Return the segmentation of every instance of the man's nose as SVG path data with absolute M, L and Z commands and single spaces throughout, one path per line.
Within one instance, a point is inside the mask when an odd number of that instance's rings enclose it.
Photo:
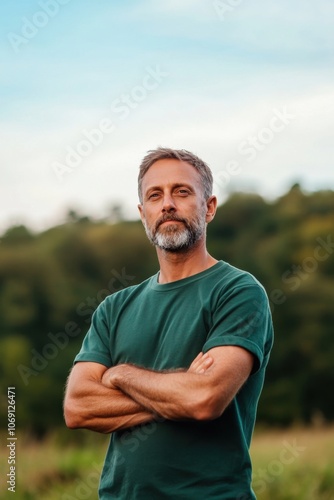
M 173 199 L 171 195 L 167 194 L 165 194 L 163 199 L 162 212 L 166 212 L 175 211 L 176 209 L 176 207 Z

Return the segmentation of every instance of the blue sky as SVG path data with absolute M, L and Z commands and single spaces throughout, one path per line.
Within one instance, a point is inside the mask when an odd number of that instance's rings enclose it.
M 62 222 L 69 207 L 96 217 L 105 216 L 113 203 L 122 203 L 128 217 L 136 217 L 136 181 L 138 166 L 146 151 L 160 145 L 192 150 L 208 162 L 214 173 L 216 192 L 221 202 L 233 190 L 253 190 L 269 198 L 279 196 L 294 182 L 299 181 L 308 190 L 333 188 L 334 63 L 334 3 L 330 0 L 309 1 L 209 0 L 162 1 L 144 0 L 122 2 L 74 0 L 17 0 L 0 6 L 0 26 L 2 71 L 0 79 L 1 135 L 0 232 L 13 223 L 25 223 L 38 230 Z

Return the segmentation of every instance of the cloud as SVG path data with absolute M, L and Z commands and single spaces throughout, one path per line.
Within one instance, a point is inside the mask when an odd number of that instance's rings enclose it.
M 202 96 L 199 105 L 193 106 L 193 99 L 185 94 L 164 96 L 158 107 L 156 101 L 146 102 L 142 109 L 135 112 L 90 156 L 65 178 L 65 182 L 60 185 L 51 168 L 52 161 L 63 154 L 64 147 L 73 139 L 62 130 L 61 123 L 53 130 L 30 130 L 21 126 L 7 128 L 3 126 L 1 132 L 3 139 L 2 156 L 3 168 L 2 187 L 7 194 L 1 196 L 0 207 L 3 226 L 12 214 L 25 216 L 40 227 L 64 211 L 64 207 L 77 206 L 84 212 L 102 216 L 106 206 L 114 200 L 123 203 L 131 216 L 136 217 L 136 181 L 139 162 L 148 149 L 161 145 L 192 150 L 208 162 L 216 175 L 225 170 L 229 161 L 238 161 L 243 169 L 228 187 L 255 187 L 272 196 L 281 192 L 289 181 L 298 178 L 306 180 L 308 187 L 326 186 L 334 177 L 329 153 L 332 147 L 331 132 L 333 128 L 334 94 L 331 87 L 322 86 L 309 93 L 305 92 L 298 97 L 287 94 L 266 96 L 264 101 L 260 90 L 246 105 L 242 101 L 238 106 L 238 94 L 232 95 L 232 102 L 227 102 L 224 96 L 219 97 Z M 282 132 L 275 135 L 271 143 L 258 153 L 254 161 L 250 162 L 237 150 L 240 143 L 257 134 L 268 125 L 274 108 L 281 109 L 285 108 L 297 117 Z M 20 142 L 21 148 L 15 147 Z
M 241 1 L 222 23 L 211 1 L 193 0 L 162 2 L 130 0 L 117 5 L 103 0 L 100 5 L 70 3 L 68 8 L 33 39 L 25 52 L 14 57 L 8 47 L 1 50 L 4 67 L 0 82 L 2 89 L 2 117 L 0 122 L 2 174 L 0 205 L 0 224 L 4 227 L 12 217 L 23 217 L 40 228 L 75 204 L 85 213 L 100 215 L 113 200 L 123 203 L 131 216 L 136 216 L 136 181 L 138 165 L 147 150 L 161 145 L 191 149 L 208 162 L 216 174 L 225 169 L 229 161 L 239 161 L 243 171 L 226 187 L 252 186 L 273 196 L 286 188 L 291 179 L 298 177 L 315 188 L 330 185 L 334 180 L 332 164 L 333 146 L 331 135 L 334 113 L 333 76 L 330 49 L 334 41 L 333 19 L 334 3 L 327 0 L 299 3 L 286 0 L 279 2 Z M 148 65 L 158 65 L 170 74 L 165 81 L 123 121 L 118 120 L 116 130 L 59 185 L 51 166 L 53 161 L 62 161 L 68 147 L 74 147 L 82 138 L 82 130 L 95 128 L 103 117 L 112 118 L 110 107 L 112 101 L 140 84 Z M 285 107 L 297 118 L 260 151 L 252 162 L 238 152 L 239 144 L 267 127 L 274 109 Z M 12 17 L 5 23 L 19 22 L 24 6 L 22 2 L 17 8 L 10 7 Z M 37 9 L 35 2 L 30 2 L 29 13 Z

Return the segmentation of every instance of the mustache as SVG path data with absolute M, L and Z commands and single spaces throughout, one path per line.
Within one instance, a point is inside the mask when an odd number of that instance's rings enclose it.
M 155 230 L 157 230 L 160 225 L 165 222 L 170 221 L 174 221 L 183 222 L 187 227 L 188 225 L 188 221 L 175 215 L 165 214 L 157 221 L 155 226 Z

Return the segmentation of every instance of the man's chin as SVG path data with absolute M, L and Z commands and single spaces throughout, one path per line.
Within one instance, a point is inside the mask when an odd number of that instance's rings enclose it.
M 155 246 L 157 247 L 161 250 L 168 253 L 174 253 L 172 254 L 181 253 L 179 254 L 188 252 L 190 247 L 187 245 L 174 246 L 170 246 L 160 245 L 156 243 Z
M 146 233 L 151 243 L 156 247 L 163 251 L 171 253 L 185 253 L 192 249 L 197 244 L 203 233 L 192 231 L 187 227 L 183 227 L 178 222 L 173 225 L 171 220 L 169 223 L 161 224 L 156 230 L 154 234 L 145 227 Z
M 154 243 L 156 247 L 166 252 L 173 253 L 184 253 L 188 251 L 192 247 L 194 243 L 190 237 L 189 239 L 189 235 L 180 235 L 178 239 L 174 233 L 175 238 L 162 238 L 160 237 L 156 238 Z

